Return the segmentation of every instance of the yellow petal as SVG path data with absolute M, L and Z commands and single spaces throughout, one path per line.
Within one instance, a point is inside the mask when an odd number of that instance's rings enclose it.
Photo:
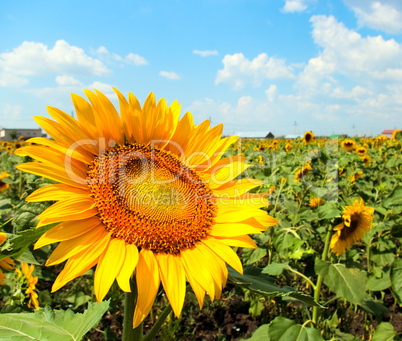
M 98 261 L 99 257 L 103 252 L 108 244 L 110 237 L 110 233 L 104 230 L 102 234 L 98 240 L 92 246 L 81 252 L 71 257 L 67 262 L 63 270 L 58 276 L 55 281 L 52 287 L 52 292 L 56 291 L 66 284 L 66 283 L 83 274 L 95 265 Z
M 48 185 L 40 188 L 35 191 L 28 196 L 25 200 L 29 202 L 54 201 L 71 199 L 73 197 L 84 199 L 84 198 L 89 196 L 90 192 L 87 190 L 82 189 L 63 184 L 51 184 L 53 185 Z
M 105 229 L 103 225 L 99 225 L 86 233 L 82 235 L 75 238 L 60 242 L 60 243 L 55 249 L 49 257 L 46 263 L 47 266 L 58 264 L 75 255 L 81 252 L 94 247 L 104 236 Z
M 235 252 L 228 246 L 216 239 L 212 238 L 208 238 L 201 241 L 210 248 L 213 252 L 217 254 L 227 263 L 238 272 L 241 274 L 243 273 L 243 268 L 239 258 Z
M 38 217 L 40 219 L 47 219 L 55 217 L 66 216 L 72 216 L 88 211 L 92 210 L 95 206 L 94 200 L 90 197 L 86 197 L 82 197 L 74 198 L 67 200 L 60 201 L 52 205 L 43 211 Z M 58 220 L 62 221 L 63 219 Z
M 125 259 L 122 267 L 121 268 L 119 273 L 116 278 L 119 286 L 123 291 L 127 292 L 131 292 L 130 281 L 131 278 L 137 265 L 139 256 L 137 247 L 133 244 L 125 244 L 126 250 Z
M 133 328 L 137 327 L 145 318 L 150 312 L 160 285 L 160 278 L 158 265 L 152 252 L 144 249 L 142 249 L 139 255 L 139 258 L 136 270 L 136 279 L 138 296 L 135 310 L 133 318 Z
M 122 266 L 125 258 L 125 254 L 126 250 L 125 245 L 125 241 L 121 239 L 111 238 L 108 246 L 105 251 L 101 256 L 98 263 L 95 274 L 94 284 L 94 288 L 97 299 L 98 302 L 102 301 L 106 295 L 114 281 Z
M 99 218 L 94 216 L 90 218 L 82 220 L 66 221 L 59 224 L 49 230 L 43 234 L 35 244 L 35 250 L 49 244 L 75 238 L 83 234 L 88 232 L 97 226 L 101 224 Z
M 155 257 L 159 266 L 161 280 L 167 296 L 172 307 L 174 313 L 176 317 L 179 317 L 184 303 L 185 294 L 186 290 L 186 284 L 185 273 L 181 264 L 180 257 L 168 254 L 159 254 L 155 256 Z
M 229 246 L 243 247 L 250 248 L 257 248 L 257 246 L 253 240 L 247 235 L 242 235 L 244 236 L 237 236 L 229 238 L 215 237 L 218 240 Z
M 261 232 L 262 228 L 243 223 L 224 223 L 220 224 L 215 224 L 212 226 L 212 230 L 208 233 L 213 236 L 224 237 L 229 237 L 250 234 L 261 234 Z

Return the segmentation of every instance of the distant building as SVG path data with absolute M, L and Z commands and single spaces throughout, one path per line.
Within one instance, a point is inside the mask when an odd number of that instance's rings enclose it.
M 394 130 L 384 130 L 381 134 L 388 138 L 392 138 L 392 137 Z
M 274 139 L 275 137 L 270 131 L 266 136 L 265 138 L 268 139 Z
M 33 137 L 46 137 L 46 134 L 43 134 L 41 128 L 33 129 L 14 129 L 2 128 L 0 131 L 0 141 L 12 141 L 19 138 L 19 137 L 23 137 L 25 141 L 26 140 Z

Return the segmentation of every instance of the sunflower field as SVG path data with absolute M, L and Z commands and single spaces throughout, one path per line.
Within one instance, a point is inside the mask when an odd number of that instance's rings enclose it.
M 1 142 L 0 154 L 0 340 L 197 340 L 304 341 L 339 340 L 370 340 L 374 341 L 401 340 L 402 330 L 402 132 L 396 130 L 392 139 L 384 136 L 364 138 L 316 138 L 311 131 L 296 139 L 239 139 L 227 148 L 221 159 L 234 158 L 241 153 L 247 167 L 235 179 L 240 185 L 244 179 L 254 179 L 259 184 L 237 198 L 239 210 L 248 200 L 257 199 L 260 209 L 248 208 L 253 214 L 241 224 L 230 217 L 221 229 L 229 236 L 225 240 L 217 229 L 214 233 L 218 241 L 232 240 L 226 244 L 234 247 L 232 254 L 212 240 L 207 246 L 221 248 L 219 255 L 228 263 L 222 276 L 222 289 L 216 288 L 216 278 L 209 284 L 190 277 L 198 270 L 191 272 L 184 261 L 184 272 L 169 264 L 165 275 L 162 269 L 153 300 L 144 297 L 151 294 L 150 282 L 140 283 L 146 258 L 137 267 L 138 301 L 145 300 L 148 309 L 137 320 L 140 330 L 132 334 L 124 322 L 131 303 L 125 291 L 130 291 L 130 273 L 124 278 L 123 270 L 113 276 L 96 277 L 95 273 L 109 253 L 85 267 L 69 261 L 75 256 L 69 253 L 69 240 L 68 221 L 62 223 L 43 213 L 57 200 L 38 200 L 45 188 L 59 188 L 58 182 L 26 170 L 21 164 L 38 164 L 34 141 Z M 113 266 L 124 268 L 117 251 L 112 256 L 106 272 L 114 272 Z M 250 240 L 230 232 L 243 227 L 251 217 L 243 234 L 250 234 Z M 215 260 L 207 257 L 198 264 L 201 273 L 205 262 L 213 270 Z M 185 293 L 184 303 L 175 303 L 180 292 Z M 91 190 L 96 198 L 103 190 L 93 186 Z M 241 260 L 243 272 L 235 259 L 234 254 Z M 169 160 L 170 151 L 159 156 Z M 221 215 L 236 217 L 236 211 Z M 180 235 L 179 246 L 188 237 Z M 56 213 L 63 214 L 63 206 L 59 206 Z M 102 165 L 100 156 L 95 167 Z M 130 147 L 118 147 L 121 152 Z

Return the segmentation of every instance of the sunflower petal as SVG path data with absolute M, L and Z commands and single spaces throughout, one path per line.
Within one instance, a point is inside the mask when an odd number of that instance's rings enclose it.
M 137 247 L 133 244 L 125 244 L 126 250 L 125 259 L 122 267 L 121 268 L 119 273 L 116 278 L 119 286 L 123 291 L 127 292 L 131 292 L 130 281 L 131 278 L 137 265 L 139 256 Z

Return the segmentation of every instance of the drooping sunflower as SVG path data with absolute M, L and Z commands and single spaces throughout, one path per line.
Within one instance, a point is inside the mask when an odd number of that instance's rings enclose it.
M 312 197 L 310 201 L 310 207 L 314 207 L 313 208 L 322 206 L 325 203 L 323 199 L 321 198 L 316 197 Z
M 364 206 L 364 201 L 361 199 L 355 201 L 353 206 L 347 206 L 343 212 L 343 222 L 335 227 L 334 228 L 335 234 L 331 237 L 330 247 L 333 253 L 339 255 L 343 253 L 347 250 L 354 244 L 363 238 L 364 233 L 369 232 L 372 222 L 374 209 L 370 207 Z
M 31 202 L 53 200 L 58 201 L 40 214 L 38 227 L 51 223 L 60 222 L 41 237 L 35 244 L 35 249 L 56 242 L 60 242 L 47 261 L 48 266 L 66 262 L 64 268 L 55 281 L 51 291 L 55 291 L 96 265 L 94 288 L 98 302 L 104 298 L 115 279 L 123 291 L 130 292 L 130 279 L 134 272 L 138 295 L 133 322 L 135 328 L 149 314 L 161 282 L 176 316 L 180 315 L 184 300 L 187 280 L 193 289 L 201 308 L 206 291 L 212 299 L 220 297 L 228 275 L 226 263 L 242 273 L 242 266 L 238 257 L 230 246 L 257 247 L 248 234 L 260 233 L 278 221 L 259 208 L 267 204 L 263 196 L 247 193 L 251 189 L 260 186 L 262 182 L 247 178 L 236 179 L 246 168 L 243 155 L 221 158 L 226 149 L 236 141 L 237 137 L 221 138 L 222 124 L 211 128 L 208 120 L 195 126 L 191 113 L 186 113 L 179 121 L 180 107 L 176 100 L 169 108 L 163 98 L 157 104 L 153 92 L 148 96 L 142 108 L 136 97 L 130 93 L 127 99 L 115 88 L 119 101 L 120 115 L 106 96 L 100 92 L 84 91 L 90 102 L 77 95 L 72 95 L 78 121 L 57 108 L 47 107 L 52 120 L 41 116 L 34 118 L 54 140 L 38 137 L 29 140 L 36 144 L 16 150 L 18 155 L 28 155 L 38 162 L 19 164 L 18 169 L 60 182 L 37 190 L 25 199 Z
M 33 307 L 38 310 L 39 308 L 38 294 L 37 292 L 36 285 L 38 281 L 38 277 L 36 276 L 32 276 L 35 267 L 33 264 L 29 265 L 25 262 L 21 262 L 21 270 L 17 269 L 18 276 L 23 279 L 25 285 L 27 285 L 27 288 L 25 292 L 27 298 L 29 298 L 28 305 L 29 308 Z
M 301 167 L 295 174 L 294 182 L 299 182 L 301 178 L 302 178 L 307 175 L 310 170 L 312 170 L 312 168 L 310 163 L 309 161 L 306 165 Z
M 346 151 L 350 151 L 354 149 L 355 148 L 355 144 L 354 140 L 350 139 L 344 139 L 346 140 L 342 141 L 341 145 Z
M 4 171 L 0 174 L 0 192 L 7 190 L 9 188 L 9 184 L 2 181 L 2 179 L 3 179 L 7 177 L 11 176 L 11 175 Z
M 2 270 L 2 268 L 8 270 L 10 270 L 14 268 L 14 263 L 12 259 L 8 257 L 1 260 L 0 261 L 0 285 L 3 285 L 4 283 L 4 279 L 6 278 Z M 0 244 L 2 244 L 6 239 L 6 233 L 0 233 Z
M 367 155 L 362 156 L 362 158 L 361 158 L 365 166 L 368 166 L 369 165 L 371 161 L 371 157 L 370 156 L 366 154 Z
M 308 145 L 306 144 L 311 144 L 313 141 L 315 136 L 312 132 L 308 131 L 306 131 L 304 135 L 304 138 L 303 139 L 305 144 Z

